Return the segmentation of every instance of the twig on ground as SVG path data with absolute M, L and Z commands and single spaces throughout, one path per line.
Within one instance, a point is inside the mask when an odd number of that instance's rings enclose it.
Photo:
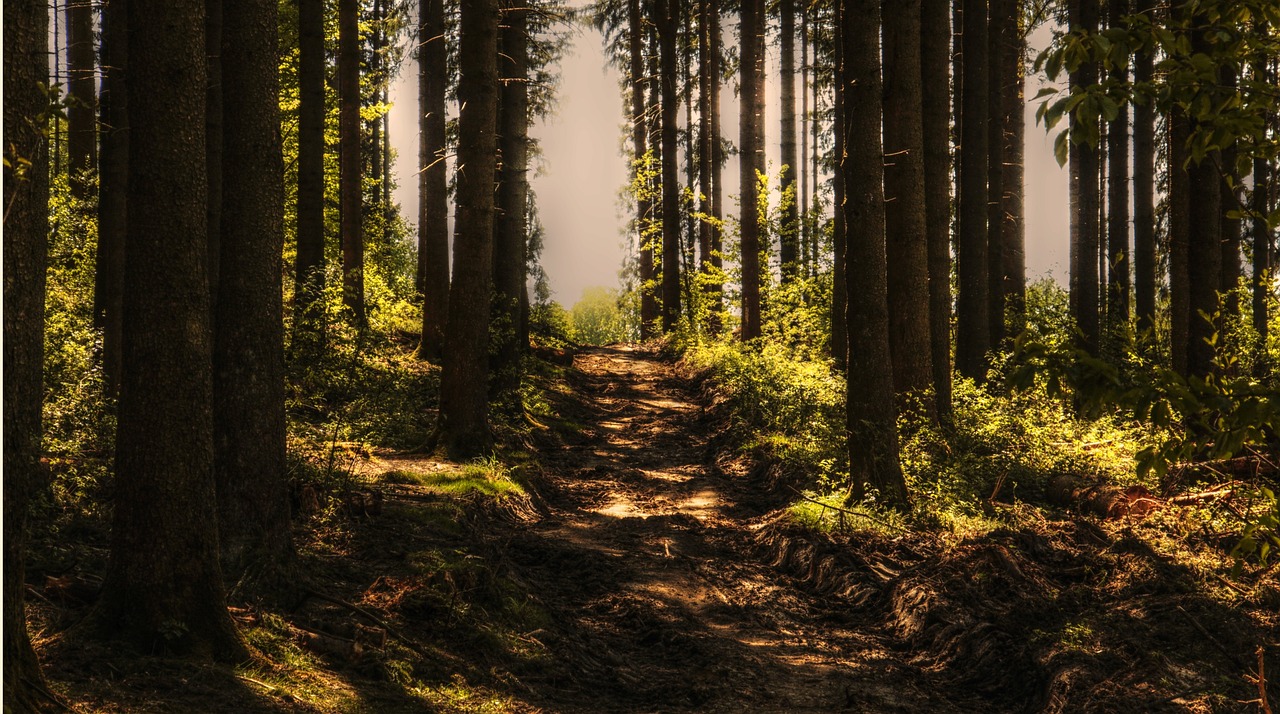
M 1260 711 L 1264 714 L 1272 714 L 1272 710 L 1270 706 L 1270 701 L 1267 692 L 1265 672 L 1264 648 L 1259 644 L 1256 649 L 1257 665 L 1257 674 L 1254 679 L 1258 689 L 1259 697 Z
M 863 518 L 900 533 L 904 533 L 908 530 L 877 518 L 869 514 L 858 512 L 823 502 L 810 497 L 793 487 L 788 487 L 802 499 L 843 514 Z
M 1219 641 L 1197 620 L 1186 610 L 1180 604 L 1176 607 L 1196 629 L 1213 645 L 1233 662 L 1243 669 L 1247 666 L 1239 656 L 1228 649 Z
M 369 611 L 354 604 L 333 596 L 328 595 L 313 589 L 308 589 L 305 593 L 316 598 L 345 608 L 369 620 L 382 628 L 390 635 L 398 640 L 409 649 L 419 655 L 425 657 L 425 653 L 409 638 L 383 619 Z

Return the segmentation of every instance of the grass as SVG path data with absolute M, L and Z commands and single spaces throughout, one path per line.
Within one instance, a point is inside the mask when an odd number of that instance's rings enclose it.
M 511 470 L 494 457 L 465 464 L 460 470 L 450 470 L 430 473 L 413 470 L 401 469 L 389 471 L 382 476 L 382 480 L 387 483 L 416 486 L 425 491 L 445 496 L 462 496 L 474 493 L 487 496 L 500 497 L 525 494 L 524 488 L 513 479 Z

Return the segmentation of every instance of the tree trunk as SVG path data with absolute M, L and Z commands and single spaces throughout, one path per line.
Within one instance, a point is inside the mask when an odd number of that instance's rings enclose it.
M 43 117 L 49 101 L 44 88 L 48 81 L 48 9 L 43 2 L 8 3 L 3 24 L 3 116 L 4 152 L 3 200 L 5 209 L 3 225 L 3 439 L 4 656 L 3 695 L 5 709 L 16 712 L 43 711 L 44 681 L 28 635 L 24 604 L 28 507 L 32 496 L 46 487 L 41 458 L 45 282 L 48 232 L 49 172 Z
M 987 0 L 964 0 L 962 48 L 963 55 L 962 138 L 961 145 L 959 226 L 957 260 L 958 285 L 956 367 L 961 374 L 979 381 L 985 378 L 986 354 L 990 348 L 988 301 L 988 162 L 989 84 L 987 14 Z
M 678 172 L 677 113 L 679 108 L 677 86 L 679 74 L 676 51 L 678 27 L 677 0 L 657 0 L 657 27 L 659 39 L 661 93 L 661 153 L 663 206 L 662 213 L 662 329 L 664 333 L 674 331 L 680 317 L 680 268 L 681 210 L 679 176 Z
M 1011 23 L 1007 37 L 1008 46 L 1003 54 L 1005 84 L 1003 86 L 1001 108 L 1004 127 L 1004 151 L 1001 240 L 1004 258 L 1000 271 L 1003 286 L 1004 306 L 999 324 L 1010 329 L 1010 337 L 1015 337 L 1025 329 L 1025 291 L 1026 287 L 1024 206 L 1025 102 L 1025 68 L 1023 60 L 1026 48 L 1025 29 L 1021 21 L 1025 7 L 1023 0 L 1014 0 L 1016 16 Z
M 1271 208 L 1268 198 L 1273 179 L 1268 162 L 1262 158 L 1255 158 L 1253 164 L 1254 185 L 1251 198 L 1253 216 L 1252 221 L 1252 311 L 1253 325 L 1257 334 L 1257 353 L 1261 362 L 1266 352 L 1269 328 L 1269 301 L 1273 288 L 1273 249 L 1271 243 L 1271 234 L 1266 218 Z M 1265 69 L 1255 69 L 1265 80 Z M 1272 365 L 1264 365 L 1261 371 L 1269 370 Z
M 253 589 L 277 597 L 297 587 L 291 580 L 294 561 L 287 476 L 283 345 L 282 266 L 284 185 L 278 95 L 277 1 L 273 0 L 226 0 L 224 6 L 225 38 L 222 50 L 224 101 L 222 256 L 214 336 L 214 436 L 219 535 L 224 576 L 240 581 L 246 574 Z
M 1072 253 L 1071 266 L 1071 311 L 1080 335 L 1080 346 L 1092 354 L 1097 354 L 1099 342 L 1099 281 L 1095 258 L 1099 253 L 1099 163 L 1097 147 L 1073 140 L 1069 149 Z M 1071 31 L 1097 32 L 1098 0 L 1070 0 Z M 1097 66 L 1090 62 L 1085 62 L 1069 77 L 1072 88 L 1090 86 L 1097 83 Z M 1075 135 L 1079 120 L 1072 114 L 1070 131 Z
M 651 22 L 648 26 L 647 45 L 649 49 L 647 60 L 647 103 L 645 117 L 647 135 L 650 139 L 647 192 L 650 198 L 646 238 L 649 279 L 645 282 L 650 286 L 642 298 L 642 317 L 647 314 L 651 335 L 660 332 L 662 311 L 661 300 L 662 280 L 661 265 L 663 198 L 661 182 L 662 115 L 660 70 L 657 31 Z
M 450 457 L 459 460 L 478 456 L 491 449 L 492 439 L 488 424 L 488 344 L 493 245 L 495 160 L 497 148 L 495 132 L 498 102 L 497 43 L 499 12 L 497 0 L 463 0 L 461 5 L 460 74 L 458 93 L 460 103 L 458 164 L 466 169 L 459 172 L 457 183 L 457 215 L 454 248 L 453 276 L 449 304 L 449 318 L 443 364 L 437 443 L 443 446 Z
M 299 99 L 297 218 L 297 253 L 295 267 L 295 286 L 294 327 L 297 337 L 311 348 L 318 349 L 324 329 L 324 311 L 323 296 L 326 279 L 324 202 L 325 185 L 324 166 L 325 144 L 325 85 L 324 8 L 323 0 L 298 0 L 299 24 Z
M 890 352 L 894 387 L 898 394 L 926 397 L 933 380 L 930 337 L 928 279 L 921 48 L 921 0 L 883 0 L 884 32 L 884 114 L 883 129 L 884 151 L 885 230 L 887 237 L 887 267 Z M 932 401 L 926 400 L 922 405 L 926 413 L 933 413 Z
M 1239 191 L 1240 181 L 1236 166 L 1238 150 L 1237 141 L 1232 139 L 1221 151 L 1221 158 L 1218 170 L 1223 183 L 1221 187 L 1221 257 L 1220 290 L 1224 296 L 1221 308 L 1224 316 L 1238 317 L 1240 313 L 1239 295 L 1237 289 L 1243 273 L 1241 253 L 1241 219 L 1229 215 L 1235 211 L 1240 211 L 1244 208 Z M 1238 78 L 1233 68 L 1224 66 L 1220 70 L 1220 83 L 1232 93 L 1237 91 Z
M 103 125 L 101 133 L 98 249 L 95 270 L 94 325 L 102 330 L 102 364 L 106 393 L 113 400 L 119 393 L 121 365 L 120 351 L 124 248 L 127 209 L 126 198 L 128 171 L 128 107 L 125 81 L 128 32 L 125 24 L 126 0 L 108 0 L 103 11 L 103 55 L 104 73 L 102 99 Z
M 809 130 L 806 123 L 810 121 L 809 98 L 809 38 L 808 19 L 809 11 L 806 3 L 801 5 L 800 12 L 800 49 L 801 53 L 800 82 L 801 108 L 799 118 L 800 154 L 795 170 L 799 177 L 799 194 L 797 198 L 799 211 L 799 225 L 798 236 L 800 248 L 801 275 L 808 277 L 814 275 L 817 262 L 817 256 L 811 245 L 810 225 L 809 220 L 811 192 L 809 150 Z
M 91 0 L 68 0 L 65 7 L 67 31 L 68 106 L 66 111 L 68 134 L 68 160 L 69 184 L 73 197 L 83 201 L 91 199 L 89 173 L 97 169 L 96 144 L 95 48 L 93 37 L 93 6 Z
M 851 284 L 859 288 L 850 291 L 848 309 L 847 429 L 850 464 L 850 497 L 856 501 L 877 490 L 879 502 L 905 507 L 908 495 L 900 466 L 889 340 L 889 319 L 886 272 L 884 195 L 882 180 L 880 42 L 880 0 L 841 0 L 844 7 L 839 28 L 844 60 L 839 90 L 844 93 L 846 106 L 859 109 L 845 113 L 845 153 L 840 168 L 845 177 L 847 200 L 843 207 L 847 229 L 846 270 Z
M 207 201 L 206 205 L 207 245 L 207 270 L 211 316 L 216 320 L 221 251 L 221 220 L 223 180 L 222 154 L 223 130 L 223 84 L 221 59 L 223 31 L 223 2 L 206 2 L 205 19 L 206 84 L 205 167 L 207 174 Z
M 1221 307 L 1218 292 L 1222 289 L 1223 258 L 1226 253 L 1223 234 L 1226 191 L 1221 167 L 1225 167 L 1224 152 L 1214 150 L 1197 161 L 1193 160 L 1188 170 L 1190 197 L 1188 251 L 1189 312 L 1187 369 L 1189 376 L 1204 378 L 1214 370 L 1215 347 L 1211 342 L 1219 327 L 1216 317 Z M 1210 52 L 1208 21 L 1207 15 L 1198 13 L 1192 19 L 1192 26 L 1199 28 L 1193 31 L 1191 39 L 1191 52 Z M 1191 133 L 1209 130 L 1198 119 L 1192 118 Z
M 710 90 L 710 130 L 712 146 L 711 185 L 711 215 L 718 223 L 712 227 L 711 262 L 718 275 L 723 276 L 722 244 L 723 230 L 721 222 L 724 216 L 723 207 L 723 170 L 725 162 L 721 130 L 721 111 L 720 104 L 722 43 L 720 21 L 720 0 L 707 0 L 710 16 L 710 67 L 708 71 L 711 77 Z M 722 282 L 717 282 L 710 288 L 713 294 L 710 308 L 712 316 L 712 332 L 718 334 L 722 328 L 722 317 L 724 310 Z
M 358 32 L 359 0 L 338 0 L 339 26 L 338 77 L 340 99 L 339 137 L 340 151 L 340 188 L 341 234 L 344 304 L 349 311 L 355 325 L 362 328 L 365 324 L 363 267 L 364 255 L 362 217 L 362 178 L 360 66 L 359 36 Z
M 849 334 L 847 328 L 848 295 L 847 264 L 847 245 L 845 176 L 842 165 L 848 139 L 845 117 L 845 93 L 841 84 L 844 65 L 843 45 L 838 34 L 834 46 L 833 73 L 833 149 L 835 160 L 833 179 L 833 257 L 831 335 L 831 350 L 834 365 L 837 371 L 845 371 L 848 365 Z M 834 0 L 835 27 L 843 28 L 845 23 L 844 13 L 846 9 L 843 0 Z
M 1136 327 L 1138 335 L 1150 335 L 1154 329 L 1156 318 L 1156 272 L 1155 199 L 1155 128 L 1156 114 L 1153 102 L 1149 101 L 1135 106 L 1133 134 L 1134 154 L 1134 248 Z M 1149 83 L 1153 78 L 1153 51 L 1139 49 L 1135 57 L 1134 81 L 1140 84 Z M 1154 20 L 1155 0 L 1138 0 L 1137 10 Z
M 102 636 L 123 639 L 144 652 L 166 651 L 236 662 L 248 656 L 227 610 L 219 563 L 214 481 L 210 312 L 207 272 L 207 175 L 205 169 L 205 86 L 204 3 L 198 0 L 129 5 L 129 101 L 132 133 L 147 140 L 130 142 L 123 338 L 124 370 L 118 412 L 115 505 L 110 559 L 101 595 L 87 626 Z
M 741 339 L 748 340 L 761 336 L 760 254 L 761 250 L 760 219 L 757 197 L 758 174 L 764 171 L 763 95 L 764 91 L 764 35 L 765 21 L 763 0 L 742 0 L 740 26 L 741 51 L 740 138 L 741 271 L 742 275 Z
M 449 289 L 449 248 L 446 143 L 447 40 L 443 0 L 421 0 L 419 26 L 419 125 L 420 131 L 419 162 L 418 289 L 423 297 L 423 328 L 419 351 L 420 358 L 437 360 L 441 357 L 448 311 Z
M 705 216 L 711 216 L 714 190 L 711 180 L 713 159 L 715 149 L 711 129 L 711 85 L 719 79 L 712 76 L 710 15 L 713 5 L 712 0 L 699 0 L 698 44 L 699 58 L 698 81 L 699 85 L 698 164 L 698 181 L 700 197 L 699 211 Z M 712 262 L 712 246 L 714 229 L 712 223 L 704 218 L 698 225 L 699 270 L 704 276 L 710 273 Z M 710 299 L 714 291 L 709 284 L 705 284 L 704 289 Z
M 1119 349 L 1127 335 L 1129 326 L 1131 279 L 1131 263 L 1129 241 L 1129 113 L 1127 104 L 1122 104 L 1116 118 L 1108 125 L 1108 199 L 1107 260 L 1108 266 L 1107 333 L 1113 349 Z M 1131 14 L 1128 0 L 1109 0 L 1108 18 L 1110 27 L 1122 27 L 1124 16 Z M 1123 84 L 1129 81 L 1127 68 L 1115 68 L 1110 71 L 1109 77 L 1112 81 Z
M 1190 132 L 1190 119 L 1180 110 L 1174 109 L 1169 118 L 1169 233 L 1170 344 L 1172 366 L 1179 374 L 1188 375 L 1189 329 L 1191 320 L 1189 251 L 1191 214 L 1190 205 L 1192 199 L 1190 176 L 1185 166 L 1188 156 L 1187 143 Z
M 924 149 L 924 168 L 928 274 L 930 347 L 933 385 L 936 409 L 941 419 L 949 417 L 951 409 L 951 254 L 950 236 L 951 198 L 951 162 L 948 128 L 950 117 L 950 99 L 948 81 L 950 54 L 949 0 L 923 0 L 921 7 L 921 36 L 922 106 Z
M 512 414 L 523 414 L 523 404 L 519 396 L 522 373 L 521 362 L 528 343 L 520 344 L 520 297 L 525 285 L 525 256 L 527 240 L 526 209 L 528 189 L 527 173 L 528 153 L 528 75 L 529 63 L 527 21 L 528 11 L 523 0 L 515 0 L 505 7 L 501 35 L 499 118 L 499 142 L 501 161 L 493 253 L 494 281 L 493 339 L 494 343 L 490 396 Z
M 1013 37 L 1016 33 L 1017 0 L 989 0 L 988 37 L 988 86 L 987 154 L 988 172 L 987 217 L 987 315 L 990 348 L 1001 349 L 1005 336 L 1005 291 L 1004 268 L 1008 236 L 1004 230 L 1005 154 L 1006 141 L 1004 119 L 1005 84 L 1013 84 L 1014 79 L 1006 74 L 1008 64 L 1006 57 L 1011 54 Z
M 645 93 L 646 76 L 644 50 L 644 26 L 640 0 L 629 0 L 629 28 L 632 104 L 632 135 L 634 154 L 635 176 L 638 180 L 644 168 L 641 163 L 648 153 L 648 120 Z M 653 205 L 648 199 L 646 190 L 637 202 L 636 225 L 639 259 L 639 272 L 641 299 L 641 339 L 645 341 L 652 339 L 657 313 L 657 306 L 650 284 L 654 276 L 653 258 L 648 229 L 652 219 Z
M 799 273 L 800 262 L 798 197 L 794 195 L 796 188 L 796 174 L 800 167 L 797 158 L 796 135 L 795 11 L 794 0 L 780 0 L 778 7 L 780 17 L 781 93 L 781 137 L 780 141 L 781 161 L 784 171 L 781 184 L 783 195 L 790 189 L 793 194 L 791 203 L 784 207 L 781 218 L 779 254 L 782 280 L 784 284 L 794 279 Z

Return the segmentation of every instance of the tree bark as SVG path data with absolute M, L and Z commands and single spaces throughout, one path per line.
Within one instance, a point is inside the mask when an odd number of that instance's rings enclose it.
M 1012 84 L 1014 79 L 1007 75 L 1007 56 L 1011 54 L 1012 37 L 1016 34 L 1017 0 L 989 0 L 988 35 L 988 78 L 987 161 L 988 166 L 987 221 L 987 314 L 989 338 L 989 347 L 1000 349 L 1005 337 L 1005 291 L 1004 268 L 1008 236 L 1004 229 L 1004 213 L 1006 146 L 1004 103 L 1006 84 Z
M 951 406 L 951 256 L 950 231 L 951 205 L 951 160 L 948 130 L 950 115 L 950 99 L 948 77 L 950 50 L 949 0 L 923 0 L 921 6 L 921 36 L 922 106 L 924 149 L 924 168 L 928 275 L 930 348 L 935 405 L 940 418 L 949 418 Z
M 1222 150 L 1218 171 L 1223 183 L 1220 189 L 1221 195 L 1221 247 L 1220 290 L 1224 296 L 1221 308 L 1225 316 L 1239 317 L 1240 312 L 1239 296 L 1237 289 L 1243 273 L 1241 251 L 1241 220 L 1229 214 L 1243 209 L 1239 188 L 1240 184 L 1237 168 L 1238 140 L 1231 140 Z M 1237 92 L 1238 78 L 1233 67 L 1225 66 L 1220 68 L 1220 84 L 1231 93 Z
M 846 273 L 857 290 L 850 290 L 848 310 L 847 426 L 852 500 L 859 500 L 877 490 L 879 502 L 905 507 L 908 495 L 900 466 L 890 350 L 885 243 L 885 223 L 881 139 L 880 0 L 840 0 L 844 7 L 839 28 L 844 60 L 840 85 L 847 106 L 858 110 L 846 112 L 844 120 L 845 152 L 840 168 L 845 177 L 847 197 L 843 208 L 847 230 Z
M 1004 304 L 998 324 L 1009 329 L 1009 336 L 1015 337 L 1025 329 L 1025 293 L 1026 287 L 1024 197 L 1024 165 L 1026 124 L 1025 115 L 1025 68 L 1026 30 L 1022 22 L 1025 5 L 1022 0 L 1014 0 L 1015 16 L 1011 22 L 1006 40 L 1008 44 L 1002 58 L 1005 81 L 1002 91 L 1001 113 L 1004 126 L 1004 153 L 1001 238 L 1003 261 L 999 271 L 1003 286 Z
M 297 339 L 313 348 L 318 348 L 324 331 L 324 314 L 323 295 L 326 278 L 324 202 L 325 183 L 324 168 L 325 140 L 325 87 L 324 0 L 298 0 L 299 26 L 299 98 L 297 217 L 297 252 L 295 266 L 294 328 Z
M 1211 341 L 1220 326 L 1217 318 L 1220 306 L 1218 292 L 1222 289 L 1223 259 L 1226 252 L 1223 233 L 1226 191 L 1222 175 L 1224 152 L 1214 150 L 1197 161 L 1193 158 L 1188 170 L 1190 196 L 1188 246 L 1189 311 L 1187 369 L 1189 376 L 1204 378 L 1214 371 L 1215 346 Z M 1193 30 L 1190 49 L 1194 53 L 1210 52 L 1208 16 L 1198 12 L 1192 19 Z M 1207 129 L 1192 117 L 1191 134 Z
M 1119 349 L 1128 332 L 1130 309 L 1130 294 L 1132 287 L 1129 236 L 1129 112 L 1127 104 L 1122 104 L 1115 120 L 1109 123 L 1107 139 L 1108 171 L 1108 198 L 1107 261 L 1108 265 L 1107 332 L 1114 349 Z M 1108 0 L 1109 26 L 1119 28 L 1130 9 L 1128 0 Z M 1129 82 L 1127 68 L 1113 68 L 1108 75 L 1111 80 L 1120 83 Z
M 166 3 L 130 3 L 129 101 L 132 133 L 147 140 L 130 142 L 123 338 L 124 371 L 118 413 L 115 505 L 110 560 L 99 600 L 86 626 L 99 635 L 121 639 L 146 652 L 165 651 L 231 661 L 242 661 L 248 654 L 227 611 L 219 562 L 213 467 L 212 383 L 206 211 L 207 179 L 205 168 L 205 86 L 204 3 L 198 0 L 178 0 Z
M 95 49 L 93 37 L 93 6 L 91 0 L 67 0 L 65 7 L 67 38 L 68 103 L 67 112 L 69 186 L 73 197 L 83 201 L 91 198 L 89 174 L 97 169 L 96 145 L 97 141 L 95 83 Z
M 338 78 L 340 98 L 340 116 L 339 121 L 341 234 L 344 305 L 350 312 L 355 325 L 362 328 L 366 321 L 365 315 L 363 269 L 364 256 L 362 216 L 362 177 L 360 67 L 359 36 L 358 32 L 359 0 L 338 0 L 339 18 Z
M 990 348 L 988 273 L 988 162 L 989 84 L 987 0 L 964 0 L 962 48 L 963 53 L 962 138 L 961 145 L 959 226 L 957 260 L 958 281 L 956 367 L 961 374 L 979 381 L 986 377 L 986 353 Z
M 1134 269 L 1136 328 L 1138 335 L 1151 335 L 1156 322 L 1156 272 L 1155 199 L 1155 128 L 1156 114 L 1153 102 L 1148 101 L 1135 105 L 1133 134 L 1134 154 Z M 1135 56 L 1134 81 L 1139 84 L 1151 83 L 1154 75 L 1153 51 L 1139 50 Z M 1155 0 L 1139 0 L 1135 9 L 1154 21 Z
M 718 272 L 723 270 L 722 248 L 723 230 L 721 221 L 724 217 L 723 204 L 723 170 L 725 162 L 721 129 L 721 110 L 720 106 L 722 45 L 720 19 L 720 0 L 707 0 L 710 14 L 710 67 L 708 71 L 711 77 L 710 90 L 710 130 L 712 146 L 711 185 L 711 215 L 717 222 L 711 233 L 711 264 Z M 710 308 L 712 316 L 712 332 L 718 334 L 722 328 L 722 316 L 724 312 L 723 283 L 718 281 L 711 288 L 713 294 Z
M 719 79 L 711 73 L 714 66 L 711 56 L 711 24 L 710 15 L 713 10 L 713 0 L 699 0 L 698 44 L 699 56 L 698 81 L 699 85 L 698 160 L 698 179 L 700 198 L 699 210 L 705 217 L 712 214 L 714 188 L 712 182 L 712 168 L 715 145 L 711 131 L 712 95 L 711 85 Z M 704 218 L 698 225 L 699 270 L 705 276 L 710 273 L 712 264 L 712 248 L 714 228 L 711 222 Z M 714 289 L 707 283 L 704 287 L 708 298 L 714 299 Z
M 279 119 L 279 88 L 277 58 L 278 4 L 275 0 L 224 0 L 225 38 L 222 51 L 224 122 L 221 268 L 214 336 L 214 433 L 216 486 L 223 574 L 269 596 L 284 596 L 293 590 L 294 551 L 291 538 L 286 452 L 282 285 L 284 178 Z
M 498 189 L 498 207 L 493 254 L 494 275 L 493 352 L 490 391 L 492 399 L 513 414 L 523 414 L 523 404 L 520 398 L 521 364 L 527 345 L 520 342 L 520 297 L 525 285 L 525 256 L 527 241 L 526 209 L 528 189 L 527 173 L 528 155 L 528 74 L 529 66 L 527 9 L 523 0 L 514 0 L 505 7 L 501 35 L 499 118 L 499 145 L 501 160 Z
M 644 169 L 642 163 L 649 151 L 648 142 L 648 122 L 645 92 L 646 79 L 644 49 L 644 26 L 640 0 L 629 0 L 629 29 L 632 105 L 632 128 L 634 176 L 637 180 Z M 650 284 L 654 276 L 653 254 L 649 241 L 648 228 L 652 220 L 653 207 L 645 192 L 637 201 L 636 222 L 641 300 L 641 339 L 645 341 L 652 339 L 657 313 L 657 306 Z
M 679 74 L 676 51 L 678 27 L 678 12 L 676 0 L 657 0 L 657 26 L 659 41 L 661 94 L 661 159 L 663 204 L 662 215 L 662 327 L 664 334 L 673 331 L 678 323 L 680 314 L 680 268 L 681 212 L 677 134 L 677 113 L 679 108 L 677 86 Z
M 449 287 L 449 249 L 446 145 L 447 39 L 443 0 L 421 0 L 419 26 L 419 125 L 420 131 L 419 162 L 418 289 L 423 297 L 423 328 L 419 351 L 420 358 L 438 360 L 441 356 L 448 311 Z
M 99 202 L 98 207 L 99 228 L 94 297 L 94 325 L 102 330 L 102 364 L 106 393 L 112 400 L 119 395 L 121 360 L 120 351 L 124 248 L 127 210 L 126 195 L 128 172 L 128 107 L 125 81 L 128 34 L 125 22 L 126 0 L 108 0 L 103 11 L 103 87 L 101 108 L 104 118 L 101 134 Z
M 831 342 L 831 350 L 834 365 L 837 371 L 845 371 L 848 366 L 849 333 L 847 327 L 848 294 L 847 263 L 847 245 L 845 173 L 842 169 L 848 138 L 848 129 L 845 121 L 846 107 L 841 75 L 845 65 L 843 45 L 838 33 L 834 44 L 833 75 L 833 151 L 834 155 L 833 192 L 833 248 Z M 835 26 L 842 29 L 845 24 L 845 3 L 841 0 L 836 0 L 834 4 Z
M 764 93 L 764 33 L 765 21 L 763 0 L 742 0 L 740 24 L 741 57 L 740 128 L 740 232 L 742 284 L 741 339 L 748 340 L 761 336 L 760 253 L 761 249 L 760 218 L 757 196 L 758 175 L 764 171 L 763 97 Z
M 793 201 L 782 211 L 780 231 L 780 250 L 779 254 L 782 280 L 784 284 L 795 279 L 800 272 L 799 227 L 798 197 L 794 195 L 796 188 L 796 174 L 800 167 L 797 158 L 796 133 L 795 11 L 794 0 L 780 0 L 778 7 L 780 22 L 781 115 L 780 138 L 781 161 L 784 171 L 781 184 L 783 195 L 790 189 L 793 193 Z
M 928 279 L 921 46 L 921 0 L 883 0 L 884 32 L 883 136 L 884 152 L 885 229 L 887 237 L 887 267 L 890 352 L 895 391 L 901 395 L 913 394 L 926 400 L 922 405 L 925 413 L 933 414 L 932 400 L 927 398 L 933 379 L 930 336 Z
M 1099 253 L 1099 161 L 1097 147 L 1087 144 L 1077 133 L 1080 120 L 1073 114 L 1070 120 L 1071 144 L 1069 149 L 1072 253 L 1071 266 L 1071 312 L 1079 332 L 1079 346 L 1096 356 L 1099 344 L 1099 280 L 1096 260 Z M 1097 0 L 1071 0 L 1071 31 L 1092 33 L 1097 31 L 1098 9 Z M 1085 61 L 1070 77 L 1072 89 L 1097 84 L 1097 66 Z
M 1187 143 L 1190 133 L 1190 121 L 1184 112 L 1175 108 L 1169 117 L 1169 245 L 1170 333 L 1171 362 L 1174 369 L 1184 376 L 1188 374 L 1189 328 L 1191 319 L 1189 250 L 1191 213 L 1190 206 L 1192 198 L 1190 176 L 1186 166 L 1188 156 Z
M 1253 325 L 1257 334 L 1257 352 L 1259 356 L 1264 355 L 1269 333 L 1269 300 L 1273 290 L 1273 251 L 1270 231 L 1266 219 L 1271 207 L 1268 198 L 1273 177 L 1268 162 L 1262 158 L 1255 158 L 1253 164 L 1254 187 L 1251 198 L 1253 217 L 1251 226 L 1252 232 L 1252 307 Z M 1266 365 L 1263 369 L 1269 369 L 1271 365 Z
M 221 56 L 223 32 L 223 2 L 206 2 L 205 18 L 206 86 L 205 153 L 205 169 L 207 173 L 207 201 L 206 206 L 207 244 L 207 273 L 212 317 L 216 319 L 221 253 L 221 220 L 223 180 L 222 154 L 223 130 L 223 85 Z
M 498 107 L 497 41 L 499 14 L 498 0 L 463 0 L 461 5 L 460 70 L 458 93 L 460 103 L 456 227 L 455 232 L 453 274 L 449 304 L 449 316 L 441 382 L 440 411 L 436 439 L 452 459 L 474 458 L 488 451 L 493 443 L 488 423 L 488 345 L 493 243 L 496 140 L 496 118 Z
M 809 218 L 811 193 L 811 180 L 816 180 L 816 176 L 811 177 L 809 155 L 809 130 L 807 124 L 810 120 L 809 95 L 809 10 L 806 3 L 801 5 L 800 12 L 800 50 L 801 54 L 800 83 L 801 107 L 799 119 L 800 153 L 796 169 L 799 179 L 799 194 L 797 198 L 799 210 L 799 225 L 798 236 L 800 247 L 801 276 L 812 277 L 815 273 L 817 255 L 811 244 L 811 235 Z
M 48 230 L 49 170 L 43 119 L 49 100 L 42 86 L 48 83 L 48 9 L 43 2 L 8 3 L 3 24 L 3 132 L 4 136 L 3 203 L 5 209 L 3 225 L 3 439 L 4 656 L 3 693 L 5 708 L 17 712 L 42 711 L 44 680 L 27 632 L 24 601 L 28 509 L 32 496 L 44 487 L 45 476 L 41 468 L 42 402 L 45 284 Z

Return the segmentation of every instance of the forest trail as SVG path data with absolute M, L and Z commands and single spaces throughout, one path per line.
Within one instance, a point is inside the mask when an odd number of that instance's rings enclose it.
M 552 430 L 551 441 L 539 445 L 546 474 L 540 487 L 548 514 L 532 527 L 511 537 L 506 555 L 556 621 L 548 645 L 571 669 L 567 681 L 526 682 L 556 711 L 946 711 L 952 708 L 909 686 L 914 667 L 903 671 L 878 637 L 859 631 L 853 613 L 801 588 L 761 561 L 755 535 L 768 521 L 757 493 L 717 466 L 710 421 L 697 395 L 671 364 L 637 347 L 608 347 L 579 352 L 569 378 L 575 397 L 562 406 L 561 417 L 578 430 Z

